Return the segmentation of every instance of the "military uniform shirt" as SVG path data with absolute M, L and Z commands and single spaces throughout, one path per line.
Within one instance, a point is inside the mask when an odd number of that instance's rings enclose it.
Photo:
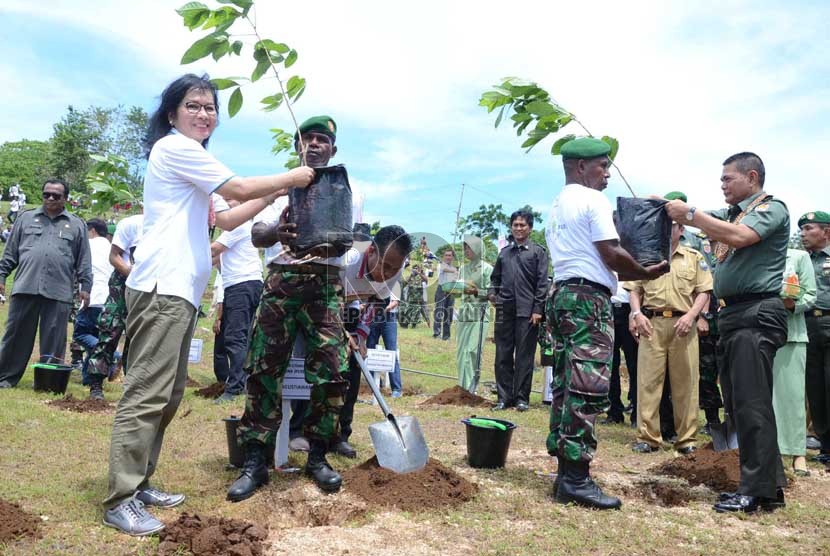
M 713 272 L 717 262 L 712 245 L 712 244 L 704 232 L 695 233 L 691 232 L 687 229 L 681 235 L 680 240 L 680 244 L 691 248 L 702 254 L 709 268 Z
M 626 289 L 643 293 L 641 306 L 653 309 L 661 309 L 690 312 L 697 294 L 711 291 L 713 287 L 712 275 L 704 258 L 700 253 L 690 248 L 680 245 L 672 255 L 670 272 L 652 280 L 640 280 L 625 283 Z
M 0 280 L 4 283 L 13 270 L 17 268 L 12 294 L 30 294 L 68 303 L 72 302 L 74 293 L 73 286 L 76 282 L 80 284 L 82 291 L 89 293 L 92 287 L 91 258 L 86 226 L 81 219 L 64 210 L 52 220 L 41 207 L 20 214 L 9 237 L 0 266 Z
M 811 259 L 815 273 L 817 288 L 816 302 L 814 308 L 824 310 L 830 310 L 830 245 L 822 250 L 810 254 Z
M 790 218 L 786 205 L 778 199 L 769 199 L 744 216 L 740 223 L 746 225 L 760 235 L 761 241 L 745 248 L 731 250 L 725 259 L 717 264 L 714 275 L 714 292 L 717 297 L 722 298 L 739 295 L 773 292 L 777 293 L 781 290 L 786 261 L 786 255 L 789 239 Z M 721 220 L 732 222 L 738 214 L 760 195 L 766 195 L 763 191 L 742 201 L 736 206 L 711 212 L 712 216 Z

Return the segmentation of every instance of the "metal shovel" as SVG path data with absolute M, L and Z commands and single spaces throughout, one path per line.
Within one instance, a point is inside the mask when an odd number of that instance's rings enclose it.
M 714 427 L 710 425 L 710 432 L 714 450 L 718 452 L 726 451 L 732 449 L 738 449 L 738 439 L 736 430 L 731 415 L 725 414 L 725 421 Z
M 422 469 L 428 463 L 429 451 L 419 424 L 416 418 L 409 416 L 395 417 L 384 400 L 373 377 L 367 368 L 363 357 L 358 353 L 353 353 L 387 421 L 371 424 L 369 431 L 380 467 L 389 469 L 397 473 L 406 473 Z

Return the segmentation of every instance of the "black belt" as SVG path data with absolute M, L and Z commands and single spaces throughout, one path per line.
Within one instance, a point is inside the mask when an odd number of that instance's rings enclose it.
M 764 292 L 760 293 L 743 294 L 732 296 L 723 297 L 722 300 L 725 306 L 729 306 L 737 304 L 779 297 L 779 292 Z
M 559 281 L 556 282 L 556 286 L 560 287 L 564 285 L 578 285 L 589 286 L 599 290 L 600 291 L 611 297 L 611 292 L 609 288 L 601 284 L 582 278 L 570 278 L 565 280 Z
M 806 312 L 804 316 L 811 317 L 817 317 L 830 316 L 830 310 L 824 309 L 813 309 Z
M 630 309 L 630 304 L 628 303 L 616 302 L 612 302 L 613 307 L 616 309 L 624 310 L 629 311 Z
M 642 314 L 648 318 L 659 317 L 665 318 L 669 318 L 680 317 L 686 314 L 686 312 L 677 311 L 669 310 L 656 310 L 648 308 L 642 308 L 641 310 Z

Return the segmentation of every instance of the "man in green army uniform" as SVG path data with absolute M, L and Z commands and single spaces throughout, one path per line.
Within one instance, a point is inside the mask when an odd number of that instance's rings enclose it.
M 611 204 L 601 192 L 607 187 L 610 147 L 603 141 L 593 138 L 578 138 L 568 142 L 561 148 L 566 184 L 553 204 L 545 233 L 553 268 L 556 287 L 547 301 L 547 325 L 551 331 L 556 353 L 552 387 L 550 430 L 547 440 L 548 453 L 558 458 L 559 464 L 554 490 L 556 502 L 577 504 L 598 509 L 619 509 L 622 502 L 617 498 L 605 495 L 590 476 L 590 464 L 596 451 L 595 419 L 608 409 L 614 330 L 611 296 L 617 289 L 617 272 L 625 279 L 654 279 L 669 270 L 667 261 L 646 268 L 639 264 L 620 246 Z
M 714 292 L 724 305 L 717 317 L 721 336 L 719 348 L 721 379 L 726 411 L 735 422 L 738 436 L 741 471 L 740 485 L 737 492 L 723 494 L 714 509 L 719 512 L 742 512 L 771 511 L 784 505 L 783 487 L 786 480 L 777 441 L 777 432 L 772 400 L 773 362 L 777 350 L 786 343 L 788 312 L 780 296 L 789 238 L 789 214 L 785 203 L 764 192 L 765 169 L 762 160 L 754 153 L 744 152 L 728 157 L 723 164 L 720 187 L 730 208 L 704 213 L 680 200 L 669 201 L 665 208 L 674 221 L 702 229 L 712 241 L 717 241 Z
M 245 453 L 245 461 L 240 476 L 229 489 L 226 497 L 234 503 L 246 499 L 269 480 L 265 451 L 274 444 L 275 436 L 282 420 L 282 386 L 297 334 L 302 333 L 306 342 L 305 378 L 312 386 L 309 408 L 304 421 L 304 436 L 309 439 L 310 449 L 305 471 L 323 491 L 332 492 L 339 490 L 342 478 L 328 463 L 325 458 L 331 439 L 337 437 L 339 415 L 348 386 L 347 339 L 341 315 L 344 301 L 340 272 L 342 257 L 324 259 L 318 263 L 303 263 L 289 256 L 281 256 L 271 263 L 256 317 L 244 370 L 248 376 L 246 407 L 238 429 L 238 437 Z M 301 152 L 299 137 L 295 136 L 295 148 L 312 168 L 326 167 L 335 154 L 336 124 L 329 116 L 309 118 L 298 127 L 305 153 Z M 283 222 L 269 225 L 268 235 L 271 245 L 279 241 L 286 245 L 293 236 L 294 225 Z
M 723 406 L 718 380 L 717 351 L 718 336 L 717 321 L 718 301 L 715 296 L 710 296 L 709 306 L 702 312 L 697 320 L 700 376 L 699 381 L 699 406 L 704 411 L 706 422 L 703 432 L 709 435 L 709 429 L 717 427 L 720 423 L 719 409 Z M 703 256 L 710 270 L 714 272 L 716 262 L 711 243 L 704 232 L 694 233 L 685 228 L 679 243 L 697 251 Z M 677 199 L 688 202 L 685 194 L 677 190 L 664 196 L 665 200 L 673 200 Z
M 424 298 L 424 283 L 428 280 L 420 265 L 416 264 L 412 266 L 410 275 L 406 282 L 406 293 L 405 300 L 400 312 L 400 325 L 407 329 L 410 325 L 413 329 L 419 322 L 423 316 L 429 326 L 430 322 L 427 316 Z
M 480 369 L 480 357 L 489 324 L 489 307 L 487 301 L 487 295 L 493 267 L 483 260 L 484 246 L 482 239 L 474 236 L 464 236 L 464 254 L 468 261 L 460 269 L 459 280 L 465 283 L 465 289 L 461 297 L 456 319 L 458 323 L 457 334 L 457 367 L 460 387 L 472 392 L 475 388 L 475 371 Z
M 809 342 L 807 348 L 806 371 L 806 387 L 808 401 L 816 435 L 821 443 L 820 452 L 814 459 L 826 464 L 830 464 L 830 214 L 822 211 L 806 213 L 798 221 L 803 245 L 809 253 L 814 268 L 817 286 L 816 303 L 805 313 Z

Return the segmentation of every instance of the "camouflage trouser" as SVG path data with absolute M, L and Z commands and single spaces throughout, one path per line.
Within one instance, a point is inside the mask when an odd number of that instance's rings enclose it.
M 106 377 L 114 362 L 114 356 L 126 325 L 127 310 L 125 298 L 125 289 L 126 277 L 113 270 L 108 283 L 109 287 L 109 294 L 98 320 L 99 335 L 97 344 L 90 355 L 88 366 L 88 374 Z M 126 374 L 126 364 L 129 339 L 126 340 L 122 356 L 122 364 Z
M 69 346 L 71 361 L 73 364 L 82 362 L 84 357 L 84 349 L 73 337 Z M 74 324 L 75 321 L 80 308 L 80 301 L 77 283 L 75 283 L 72 307 L 69 314 L 68 322 Z
M 347 342 L 341 318 L 343 291 L 338 272 L 334 270 L 330 275 L 289 271 L 273 271 L 268 275 L 256 319 L 244 370 L 248 374 L 246 408 L 238 429 L 238 437 L 241 444 L 253 440 L 272 445 L 282 420 L 282 391 L 283 379 L 289 363 L 297 333 L 302 331 L 306 341 L 305 379 L 312 385 L 309 408 L 304 420 L 304 434 L 307 438 L 326 441 L 338 434 L 338 421 L 348 384 L 345 374 L 349 371 L 346 350 Z
M 717 409 L 723 407 L 723 404 L 718 384 L 717 346 L 718 340 L 718 336 L 712 332 L 713 327 L 710 323 L 710 333 L 705 336 L 699 336 L 699 358 L 700 362 L 699 395 L 699 405 L 701 409 Z
M 413 288 L 410 285 L 410 290 L 406 300 L 400 309 L 399 316 L 399 322 L 405 326 L 415 326 L 421 321 L 422 315 L 426 320 L 426 307 L 423 298 L 423 288 Z
M 563 285 L 548 299 L 546 313 L 554 344 L 555 356 L 550 423 L 550 433 L 547 439 L 547 449 L 550 454 L 574 461 L 590 462 L 595 454 L 597 443 L 594 426 L 597 415 L 606 411 L 609 406 L 610 371 L 614 341 L 614 320 L 610 297 L 590 286 L 582 285 Z

